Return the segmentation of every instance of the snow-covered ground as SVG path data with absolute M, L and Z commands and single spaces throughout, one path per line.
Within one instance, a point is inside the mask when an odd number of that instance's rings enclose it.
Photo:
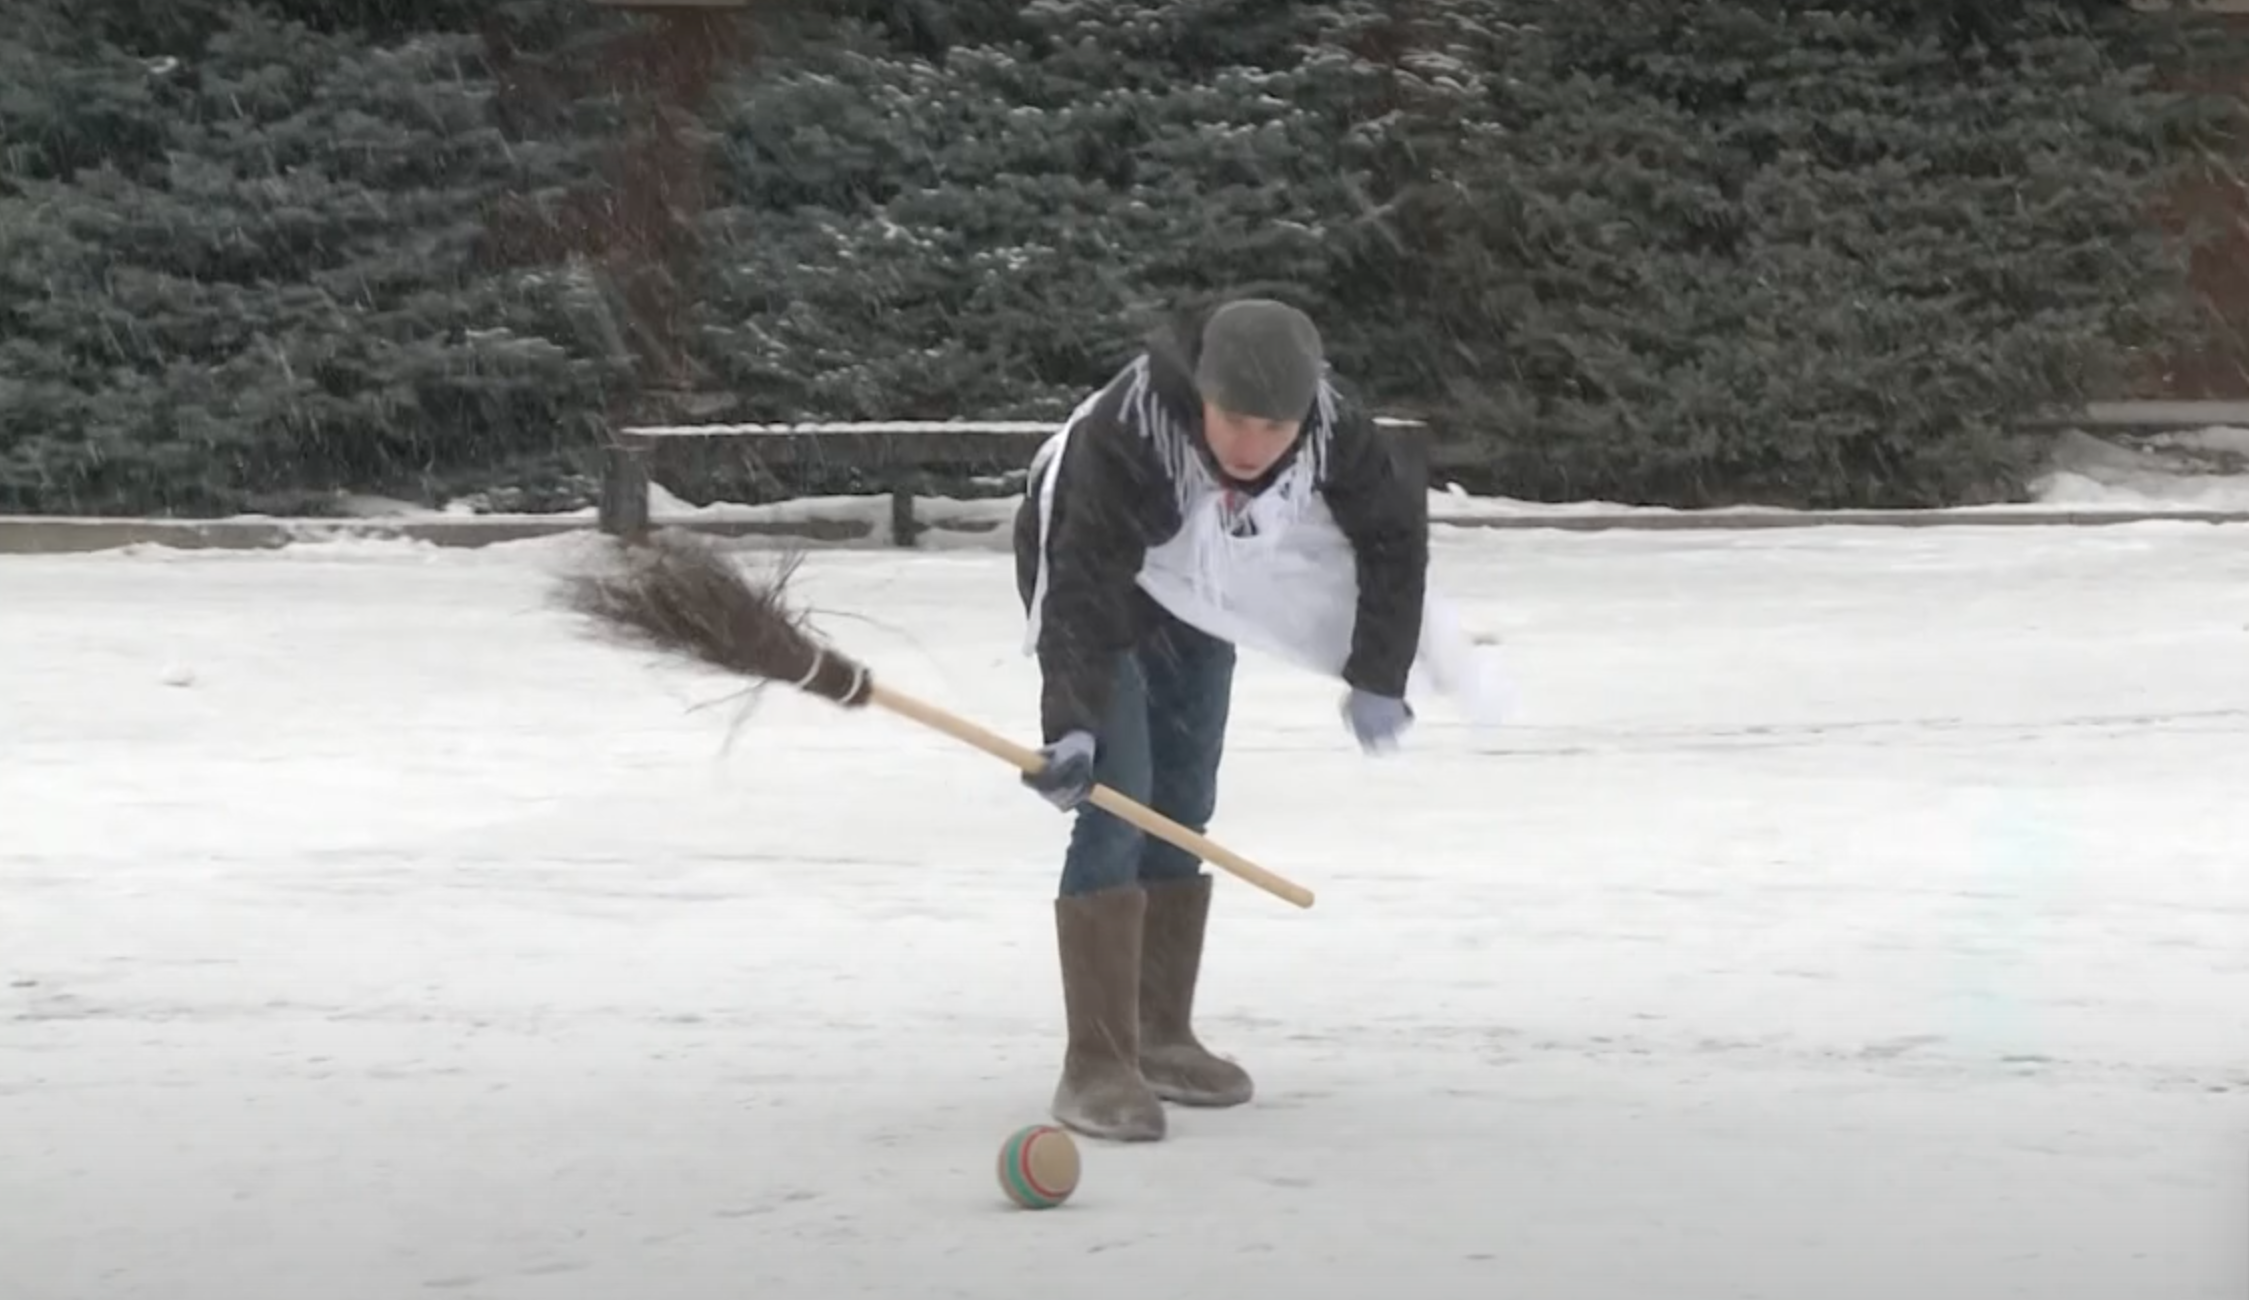
M 1044 1117 L 1061 1022 L 1048 905 L 1065 824 L 989 758 L 897 720 L 771 695 L 738 727 L 732 686 L 587 641 L 540 605 L 545 572 L 586 538 L 452 552 L 390 544 L 0 560 L 0 1295 L 7 1300 L 740 1300 L 744 1297 L 1459 1298 L 2241 1300 L 2249 1269 L 2249 530 L 2159 523 L 2099 529 L 1841 529 L 1779 533 L 1447 533 L 1437 570 L 1499 647 L 1520 707 L 1513 726 L 1475 736 L 1432 708 L 1407 755 L 1371 762 L 1347 747 L 1328 685 L 1246 663 L 1216 837 L 1321 892 L 1306 912 L 1224 879 L 1203 1005 L 1207 1036 L 1257 1072 L 1260 1099 L 1238 1112 L 1179 1112 L 1165 1144 L 1087 1148 L 1079 1197 L 1045 1215 L 1005 1207 L 990 1168 L 1006 1132 Z M 1001 555 L 831 551 L 809 559 L 798 588 L 831 633 L 898 685 L 1026 738 L 1035 694 Z

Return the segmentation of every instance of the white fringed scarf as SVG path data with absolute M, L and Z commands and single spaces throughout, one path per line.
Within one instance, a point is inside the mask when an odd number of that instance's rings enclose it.
M 1137 578 L 1139 587 L 1181 621 L 1236 645 L 1263 651 L 1338 680 L 1350 653 L 1357 613 L 1356 556 L 1319 491 L 1333 435 L 1338 395 L 1323 378 L 1301 452 L 1263 492 L 1247 494 L 1223 484 L 1202 457 L 1193 432 L 1171 416 L 1153 388 L 1148 357 L 1142 356 L 1121 376 L 1124 419 L 1148 440 L 1175 493 L 1182 523 L 1176 535 L 1149 549 Z M 1450 696 L 1474 722 L 1497 724 L 1503 709 L 1496 684 L 1452 610 L 1430 589 L 1408 692 Z M 1035 655 L 1049 578 L 1046 549 L 1057 482 L 1071 433 L 1109 392 L 1106 388 L 1081 404 L 1033 458 L 1029 479 L 1038 494 L 1038 562 L 1024 645 L 1025 653 Z

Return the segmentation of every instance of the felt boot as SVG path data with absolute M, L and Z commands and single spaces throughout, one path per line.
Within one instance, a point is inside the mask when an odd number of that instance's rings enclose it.
M 1209 1051 L 1198 1040 L 1192 1028 L 1192 1014 L 1212 896 L 1212 877 L 1204 873 L 1190 878 L 1147 886 L 1139 987 L 1139 1067 L 1150 1088 L 1163 1100 L 1197 1107 L 1227 1107 L 1250 1101 L 1253 1091 L 1252 1079 L 1242 1067 Z
M 1146 896 L 1135 886 L 1057 898 L 1055 910 L 1068 1036 L 1062 1074 L 1050 1109 L 1057 1122 L 1086 1136 L 1117 1141 L 1151 1141 L 1165 1136 L 1166 1118 L 1161 1102 L 1144 1081 L 1139 1069 L 1139 1023 L 1137 1002 Z

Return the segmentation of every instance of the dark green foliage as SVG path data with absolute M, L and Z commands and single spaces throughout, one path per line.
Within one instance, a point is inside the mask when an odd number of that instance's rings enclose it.
M 1020 36 L 952 47 L 941 67 L 892 53 L 865 33 L 744 79 L 724 134 L 729 206 L 715 218 L 708 354 L 764 418 L 1057 414 L 1124 357 L 1150 314 L 1173 299 L 1235 288 L 1274 291 L 1320 313 L 1341 365 L 1384 406 L 1425 415 L 1489 448 L 1477 487 L 1541 496 L 1605 495 L 1680 503 L 1926 504 L 2005 497 L 2018 489 L 2028 447 L 2010 431 L 2022 415 L 2124 392 L 2141 355 L 2188 332 L 2182 247 L 2165 244 L 2152 210 L 2179 162 L 2184 104 L 2150 79 L 2175 24 L 2116 5 L 1873 3 L 1810 10 L 1775 0 L 1673 0 L 1591 6 L 1556 0 L 1304 5 L 1047 0 L 1025 7 Z
M 604 82 L 602 41 L 637 24 L 580 0 L 245 0 L 241 4 L 23 0 L 0 35 L 0 510 L 305 509 L 336 488 L 429 495 L 567 476 L 606 421 L 650 414 L 639 388 L 684 383 L 727 398 L 732 419 L 1056 417 L 1122 363 L 1160 312 L 1224 292 L 1266 291 L 1313 310 L 1352 386 L 1487 450 L 1478 489 L 1686 503 L 1927 504 L 2008 496 L 2023 472 L 2019 416 L 2126 391 L 2194 326 L 2181 274 L 2190 241 L 2167 241 L 2153 215 L 2175 175 L 2240 159 L 2239 99 L 2172 92 L 2157 74 L 2249 65 L 2203 21 L 2133 12 L 2117 0 L 1852 0 L 1815 8 L 1778 0 L 1174 0 L 797 0 L 759 10 L 751 60 L 724 78 L 704 119 L 683 127 L 708 158 L 709 200 L 691 229 L 650 235 L 665 258 L 629 268 L 598 256 L 601 225 L 695 207 L 640 180 L 617 192 L 610 153 L 632 116 Z M 689 288 L 675 337 L 650 305 Z
M 1419 276 L 1448 336 L 1476 342 L 1440 376 L 1462 424 L 1490 435 L 1494 467 L 1485 484 L 1534 495 L 1613 495 L 1670 502 L 1921 505 L 2004 496 L 2016 489 L 2025 448 L 2006 431 L 2020 415 L 2120 392 L 2131 353 L 2185 327 L 2178 250 L 2163 246 L 2150 208 L 2174 155 L 2159 130 L 2169 103 L 2132 61 L 2133 42 L 2159 20 L 2135 13 L 2097 22 L 2061 6 L 1867 5 L 1814 11 L 1775 2 L 1580 5 L 1523 0 L 1486 57 L 1507 72 L 1454 151 L 1461 184 L 1416 210 L 1416 236 L 1397 273 Z
M 486 209 L 504 195 L 560 184 L 580 148 L 501 136 L 476 35 L 429 33 L 379 47 L 243 10 L 231 11 L 192 55 L 160 62 L 48 28 L 49 45 L 16 46 L 0 120 L 9 147 L 0 185 L 0 509 L 179 510 L 312 507 L 330 490 L 412 490 L 422 477 L 518 457 L 578 452 L 599 425 L 612 367 L 567 333 L 571 280 L 553 269 L 486 275 L 478 263 Z
M 888 55 L 864 32 L 843 37 L 818 57 L 745 75 L 722 121 L 721 207 L 711 220 L 712 273 L 698 304 L 707 329 L 703 351 L 755 418 L 933 418 L 969 412 L 996 417 L 1062 411 L 1127 358 L 1154 314 L 1182 296 L 1251 284 L 1316 307 L 1332 272 L 1334 228 L 1348 178 L 1336 133 L 1318 112 L 1330 70 L 1308 63 L 1215 71 L 1200 79 L 1133 78 L 1111 57 L 1137 33 L 1165 43 L 1194 27 L 1158 4 L 1148 14 L 1054 2 L 1025 13 L 1048 57 L 1034 58 L 1029 44 L 954 47 L 941 67 Z M 1105 12 L 1114 26 L 1096 30 L 1080 7 Z M 1307 41 L 1320 15 L 1302 17 Z

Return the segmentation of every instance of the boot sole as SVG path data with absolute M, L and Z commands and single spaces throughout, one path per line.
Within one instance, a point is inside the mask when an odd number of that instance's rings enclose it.
M 1127 1143 L 1159 1141 L 1166 1136 L 1167 1126 L 1160 1119 L 1148 1122 L 1130 1122 L 1104 1124 L 1056 1109 L 1051 1115 L 1060 1125 L 1079 1135 L 1098 1140 Z
M 1217 1109 L 1230 1108 L 1246 1104 L 1253 1099 L 1254 1092 L 1210 1092 L 1150 1084 L 1151 1090 L 1165 1103 L 1200 1109 Z

